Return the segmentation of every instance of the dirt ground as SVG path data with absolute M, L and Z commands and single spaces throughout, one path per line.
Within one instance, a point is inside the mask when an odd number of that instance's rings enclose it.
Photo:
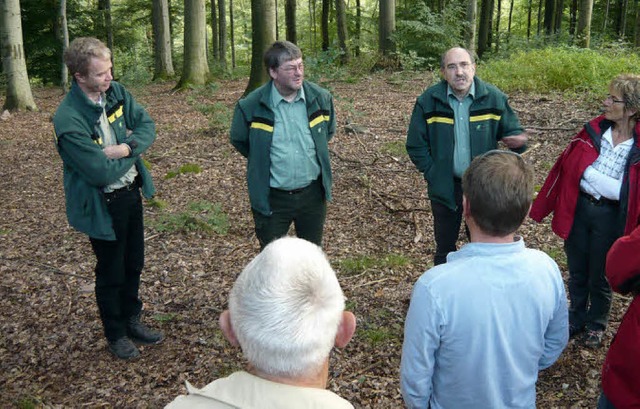
M 201 387 L 244 366 L 240 351 L 226 343 L 217 326 L 217 316 L 226 307 L 227 294 L 236 276 L 258 250 L 246 191 L 244 159 L 228 144 L 228 135 L 220 124 L 245 89 L 246 80 L 220 82 L 209 91 L 172 92 L 173 82 L 131 89 L 158 124 L 158 139 L 146 155 L 164 208 L 145 206 L 146 236 L 146 262 L 141 293 L 145 306 L 145 320 L 162 329 L 168 337 L 162 345 L 143 348 L 140 360 L 122 363 L 108 354 L 98 317 L 93 290 L 94 258 L 87 238 L 69 227 L 65 215 L 61 160 L 55 150 L 50 119 L 62 97 L 58 89 L 33 89 L 39 112 L 13 114 L 0 122 L 0 407 L 115 407 L 132 408 L 161 407 L 185 391 L 184 380 Z M 351 310 L 358 316 L 358 330 L 352 344 L 332 355 L 329 388 L 361 408 L 402 408 L 398 377 L 403 324 L 413 283 L 430 265 L 434 250 L 431 215 L 424 182 L 404 152 L 405 132 L 416 96 L 434 80 L 430 73 L 374 74 L 355 83 L 339 82 L 324 83 L 334 92 L 339 128 L 330 146 L 334 178 L 334 201 L 329 205 L 324 240 L 325 250 L 337 271 Z M 598 105 L 560 95 L 513 94 L 510 99 L 524 126 L 534 129 L 526 159 L 535 165 L 539 185 L 560 152 L 585 121 L 598 114 Z M 599 391 L 600 368 L 608 345 L 629 302 L 616 295 L 604 348 L 593 352 L 571 341 L 557 364 L 540 374 L 537 405 L 542 408 L 594 408 Z M 157 227 L 161 218 L 186 212 L 193 202 L 219 204 L 229 220 L 228 233 L 162 230 Z M 557 260 L 566 278 L 566 264 L 560 240 L 550 232 L 549 219 L 538 225 L 528 219 L 519 232 L 530 247 L 545 250 Z M 201 173 L 183 173 L 167 179 L 166 174 L 187 163 L 200 165 Z M 366 258 L 379 260 L 355 271 L 344 267 Z M 382 262 L 402 258 L 402 263 Z

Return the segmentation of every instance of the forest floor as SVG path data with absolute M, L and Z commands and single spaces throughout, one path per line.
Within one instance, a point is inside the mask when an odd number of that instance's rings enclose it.
M 244 159 L 229 145 L 227 129 L 231 113 L 246 84 L 246 79 L 219 82 L 216 87 L 179 93 L 172 92 L 173 82 L 130 89 L 157 122 L 158 138 L 146 155 L 164 208 L 145 205 L 146 263 L 141 291 L 146 321 L 165 331 L 166 341 L 158 346 L 143 348 L 141 358 L 130 363 L 117 360 L 107 352 L 93 293 L 94 258 L 87 238 L 69 227 L 65 215 L 61 161 L 54 147 L 50 119 L 62 97 L 58 89 L 33 89 L 39 112 L 11 114 L 0 122 L 0 407 L 117 407 L 128 408 L 161 407 L 185 391 L 185 379 L 199 388 L 244 366 L 240 351 L 227 344 L 217 326 L 218 315 L 226 306 L 228 292 L 236 276 L 258 251 L 246 189 Z M 361 408 L 403 408 L 398 381 L 403 324 L 413 284 L 431 265 L 434 250 L 431 215 L 424 182 L 404 151 L 405 132 L 415 99 L 435 78 L 431 73 L 380 73 L 352 82 L 328 81 L 322 84 L 334 93 L 339 128 L 330 145 L 334 179 L 334 200 L 329 206 L 323 244 L 348 299 L 347 305 L 358 317 L 358 332 L 346 349 L 332 353 L 329 388 Z M 597 114 L 600 106 L 560 95 L 514 94 L 509 97 L 524 126 L 534 129 L 525 158 L 536 167 L 537 184 L 541 184 L 555 159 L 584 122 Z M 601 363 L 629 300 L 615 296 L 604 348 L 590 351 L 572 340 L 556 364 L 540 374 L 537 390 L 539 408 L 594 408 L 597 402 Z M 530 247 L 544 250 L 557 260 L 566 279 L 566 264 L 561 241 L 551 232 L 548 218 L 540 225 L 527 220 L 519 232 Z M 205 220 L 217 205 L 228 218 L 227 232 L 170 228 L 163 221 Z M 176 172 L 183 164 L 199 164 L 201 173 Z

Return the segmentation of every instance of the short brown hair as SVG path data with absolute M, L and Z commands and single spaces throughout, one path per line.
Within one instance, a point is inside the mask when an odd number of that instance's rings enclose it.
M 493 150 L 475 158 L 463 176 L 462 185 L 471 215 L 478 226 L 484 233 L 494 236 L 501 237 L 515 232 L 522 223 L 527 215 L 532 202 L 534 181 L 533 169 L 521 156 L 514 152 L 501 150 Z
M 294 60 L 302 57 L 302 53 L 299 47 L 293 43 L 288 41 L 277 41 L 265 52 L 264 59 L 264 63 L 267 70 L 276 69 L 284 62 Z
M 78 37 L 72 41 L 67 49 L 64 53 L 64 61 L 68 68 L 72 76 L 77 73 L 81 75 L 87 75 L 91 58 L 110 59 L 111 57 L 111 51 L 103 42 L 96 38 L 90 37 Z
M 635 110 L 637 111 L 633 118 L 640 118 L 640 75 L 630 74 L 620 74 L 611 81 L 610 85 L 610 89 L 619 92 L 625 104 L 625 108 Z

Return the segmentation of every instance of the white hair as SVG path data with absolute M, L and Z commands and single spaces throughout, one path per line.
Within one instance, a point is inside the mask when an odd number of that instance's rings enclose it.
M 272 376 L 295 377 L 310 374 L 318 369 L 328 357 L 333 346 L 344 308 L 344 297 L 335 273 L 320 247 L 302 239 L 291 237 L 285 237 L 272 242 L 248 264 L 235 283 L 230 293 L 229 306 L 231 324 L 246 359 L 259 370 Z

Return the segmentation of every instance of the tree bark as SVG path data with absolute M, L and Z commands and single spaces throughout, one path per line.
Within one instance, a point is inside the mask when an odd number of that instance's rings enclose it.
M 545 0 L 544 19 L 544 26 L 546 35 L 552 35 L 554 26 L 555 7 L 556 3 L 555 0 Z
M 275 42 L 276 36 L 275 28 L 276 12 L 276 7 L 275 0 L 251 0 L 252 41 L 252 51 L 251 70 L 249 82 L 244 94 L 246 95 L 264 83 L 270 78 L 266 70 L 263 65 L 263 56 L 266 50 Z
M 481 58 L 484 52 L 487 50 L 488 46 L 490 29 L 491 16 L 493 11 L 492 4 L 492 0 L 482 0 L 482 3 L 480 19 L 478 35 L 478 42 L 477 53 L 479 58 Z
M 153 0 L 152 9 L 152 18 L 154 49 L 154 73 L 153 80 L 162 80 L 170 78 L 175 75 L 172 59 L 172 48 L 170 32 L 168 0 Z
M 217 4 L 215 0 L 211 0 L 211 18 L 212 40 L 212 45 L 211 43 L 213 57 L 213 61 L 215 62 L 219 61 L 220 57 L 219 34 L 218 33 L 219 27 L 217 13 L 218 13 L 217 8 Z
M 62 44 L 62 56 L 69 45 L 69 36 L 67 20 L 66 9 L 66 0 L 60 0 L 59 16 L 60 24 L 60 37 Z M 64 57 L 61 62 L 61 86 L 64 94 L 66 94 L 69 88 L 69 81 L 68 68 L 64 62 Z
M 111 0 L 98 0 L 98 8 L 100 12 L 103 35 L 106 40 L 106 44 L 109 49 L 112 50 L 111 60 L 112 64 L 112 73 L 116 72 L 115 71 L 115 65 L 113 53 L 114 48 L 113 37 L 113 33 L 111 13 Z
M 554 25 L 554 33 L 556 34 L 560 34 L 561 32 L 561 27 L 564 9 L 564 1 L 562 0 L 556 0 L 555 8 Z
M 592 15 L 593 5 L 593 0 L 579 0 L 579 15 L 576 35 L 577 39 L 577 46 L 584 48 L 589 48 L 590 44 L 590 31 Z
M 500 46 L 500 28 L 501 14 L 502 0 L 497 0 L 496 25 L 495 23 L 495 42 L 496 46 L 495 47 L 496 51 L 498 51 Z
M 465 47 L 474 54 L 476 52 L 477 30 L 477 26 L 478 0 L 467 0 L 466 17 L 466 24 L 463 35 Z
M 6 93 L 6 97 L 3 110 L 25 110 L 36 111 L 37 107 L 34 101 L 28 77 L 23 44 L 20 3 L 19 0 L 0 0 L 0 45 L 2 64 L 7 81 Z
M 226 9 L 225 0 L 218 0 L 219 18 L 219 46 L 220 50 L 219 61 L 220 65 L 223 70 L 226 70 L 227 64 L 226 56 L 227 44 L 227 28 Z
M 395 0 L 379 0 L 379 52 L 384 56 L 388 56 L 396 51 L 395 43 L 392 37 L 395 31 L 396 22 L 395 19 Z
M 349 51 L 347 43 L 348 41 L 348 37 L 346 17 L 346 6 L 344 0 L 335 0 L 338 41 L 342 53 L 341 54 L 340 60 L 343 65 L 349 62 Z
M 296 15 L 296 0 L 285 0 L 285 11 L 286 33 L 286 39 L 291 42 L 295 44 L 297 43 Z
M 362 20 L 362 11 L 361 0 L 356 0 L 356 9 L 355 32 L 355 40 L 356 45 L 355 46 L 355 55 L 360 57 L 361 47 L 361 42 Z M 394 16 L 394 32 L 395 30 L 395 14 Z M 394 11 L 395 9 L 395 0 L 394 0 Z
M 322 46 L 322 51 L 328 51 L 330 43 L 329 38 L 329 16 L 331 4 L 330 0 L 322 0 L 322 9 L 321 24 Z
M 176 86 L 177 89 L 183 89 L 193 85 L 197 86 L 205 84 L 209 79 L 209 69 L 207 61 L 206 38 L 206 29 L 205 0 L 184 0 L 184 52 L 183 71 L 182 76 Z
M 640 2 L 636 0 L 635 4 L 636 10 L 635 19 L 634 40 L 634 47 L 639 48 L 640 48 Z
M 230 33 L 230 45 L 231 49 L 232 67 L 234 70 L 236 67 L 236 60 L 235 47 L 234 24 L 233 1 L 234 0 L 229 0 L 229 11 Z

